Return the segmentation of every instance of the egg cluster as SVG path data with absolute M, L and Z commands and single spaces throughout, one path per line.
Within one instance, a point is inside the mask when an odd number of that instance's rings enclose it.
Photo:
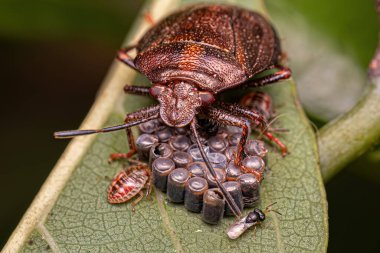
M 209 172 L 194 138 L 191 133 L 189 128 L 169 128 L 158 120 L 152 120 L 138 126 L 142 133 L 136 141 L 140 161 L 147 161 L 152 172 L 152 182 L 156 189 L 166 193 L 169 201 L 175 203 L 184 203 L 185 208 L 190 211 L 200 213 L 204 221 L 211 224 L 217 224 L 224 215 L 233 215 L 232 211 L 226 203 L 224 198 L 217 186 L 213 176 Z M 217 175 L 217 179 L 221 182 L 233 198 L 240 209 L 256 206 L 260 198 L 260 183 L 254 174 L 242 172 L 234 163 L 236 148 L 241 136 L 241 131 L 239 127 L 224 126 L 220 127 L 206 120 L 201 120 L 199 128 L 201 140 L 205 152 Z M 262 140 L 248 140 L 244 148 L 245 157 L 242 162 L 245 167 L 260 174 L 265 171 L 267 150 Z

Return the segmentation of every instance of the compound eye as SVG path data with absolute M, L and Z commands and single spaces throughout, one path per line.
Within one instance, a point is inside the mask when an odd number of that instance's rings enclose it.
M 214 102 L 215 100 L 215 98 L 213 94 L 209 92 L 205 91 L 200 91 L 199 94 L 200 99 L 201 97 L 202 104 L 203 106 L 208 105 Z
M 166 88 L 165 86 L 159 85 L 155 85 L 150 88 L 150 92 L 151 96 L 155 97 L 155 98 L 159 96 Z

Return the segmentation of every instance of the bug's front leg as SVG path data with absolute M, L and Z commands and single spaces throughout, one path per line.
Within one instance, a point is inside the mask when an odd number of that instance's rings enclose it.
M 227 111 L 211 107 L 206 108 L 206 114 L 213 120 L 226 125 L 236 126 L 242 128 L 241 137 L 237 146 L 234 162 L 236 166 L 237 166 L 245 173 L 250 173 L 254 174 L 259 181 L 261 181 L 262 177 L 261 173 L 257 172 L 258 171 L 251 170 L 242 165 L 242 163 L 244 152 L 244 147 L 249 137 L 250 123 L 248 119 L 241 117 L 236 116 Z
M 125 123 L 129 123 L 133 122 L 137 125 L 145 122 L 159 117 L 159 110 L 160 106 L 159 105 L 155 105 L 150 107 L 144 108 L 136 112 L 131 113 L 127 114 L 125 119 Z M 127 159 L 134 155 L 137 151 L 137 149 L 134 138 L 133 134 L 130 128 L 126 129 L 128 139 L 129 149 L 130 149 L 128 153 L 117 153 L 111 154 L 109 158 L 109 162 L 112 162 L 116 160 L 123 159 Z
M 150 96 L 150 87 L 144 86 L 128 85 L 128 84 L 124 86 L 124 92 L 130 94 L 146 96 Z

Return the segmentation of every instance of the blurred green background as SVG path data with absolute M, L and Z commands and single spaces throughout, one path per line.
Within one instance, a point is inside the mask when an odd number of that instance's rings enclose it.
M 68 142 L 53 140 L 52 133 L 56 130 L 77 128 L 87 113 L 96 95 L 97 90 L 143 1 L 123 0 L 106 1 L 18 0 L 1 0 L 0 5 L 0 38 L 1 126 L 0 213 L 0 248 L 3 246 L 66 146 Z M 327 1 L 281 0 L 267 0 L 269 11 L 280 32 L 305 106 L 313 123 L 320 127 L 327 121 L 353 105 L 365 87 L 366 68 L 374 52 L 377 42 L 377 21 L 374 9 L 374 1 L 346 0 Z M 379 232 L 380 222 L 380 204 L 377 198 L 380 192 L 380 152 L 374 149 L 349 166 L 326 185 L 329 207 L 329 221 L 330 229 L 329 252 L 380 252 Z

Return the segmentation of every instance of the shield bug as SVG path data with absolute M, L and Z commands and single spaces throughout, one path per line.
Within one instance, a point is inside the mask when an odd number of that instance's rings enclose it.
M 113 204 L 117 204 L 126 202 L 134 197 L 138 194 L 138 198 L 132 203 L 132 211 L 135 211 L 135 206 L 141 201 L 144 196 L 142 190 L 145 186 L 146 190 L 146 196 L 148 196 L 151 190 L 150 180 L 151 174 L 148 165 L 140 162 L 136 162 L 136 164 L 129 167 L 120 171 L 112 181 L 108 189 L 108 202 Z
M 230 89 L 244 87 L 258 87 L 291 77 L 291 70 L 280 64 L 281 56 L 280 42 L 275 30 L 265 18 L 256 12 L 228 5 L 201 5 L 191 6 L 176 12 L 159 22 L 148 31 L 136 45 L 132 45 L 119 51 L 118 59 L 135 70 L 146 76 L 153 83 L 151 87 L 125 85 L 124 92 L 132 94 L 151 96 L 160 103 L 126 115 L 124 124 L 96 130 L 78 130 L 59 132 L 54 133 L 56 138 L 70 138 L 75 136 L 114 131 L 126 128 L 130 147 L 130 151 L 126 154 L 114 155 L 110 158 L 129 158 L 136 152 L 136 148 L 130 127 L 146 122 L 152 119 L 160 118 L 167 126 L 180 128 L 189 124 L 210 173 L 216 179 L 216 174 L 203 150 L 197 128 L 197 114 L 221 124 L 236 126 L 242 128 L 241 134 L 234 160 L 235 164 L 245 172 L 250 171 L 241 165 L 243 158 L 243 148 L 247 140 L 251 121 L 263 126 L 262 129 L 266 129 L 266 122 L 263 116 L 237 104 L 215 103 L 217 94 Z M 220 182 L 215 180 L 226 200 L 236 216 L 240 217 L 241 213 L 233 199 Z M 134 59 L 128 56 L 128 52 L 136 48 L 137 54 Z M 261 77 L 255 76 L 269 70 L 275 72 Z

